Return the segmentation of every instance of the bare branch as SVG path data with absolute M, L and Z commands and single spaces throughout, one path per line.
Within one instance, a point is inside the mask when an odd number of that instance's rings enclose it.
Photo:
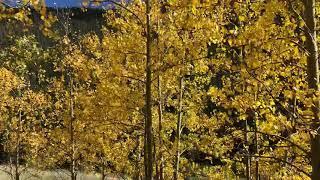
M 279 162 L 285 163 L 286 164 L 294 168 L 305 175 L 311 178 L 311 174 L 309 173 L 308 173 L 299 167 L 290 162 L 286 161 L 276 157 L 270 156 L 266 156 L 254 155 L 250 155 L 250 157 L 260 158 L 269 159 L 273 159 Z
M 283 140 L 289 143 L 295 147 L 296 147 L 303 152 L 309 157 L 310 156 L 310 152 L 305 149 L 299 145 L 298 145 L 292 141 L 287 138 L 285 138 L 285 137 L 273 134 L 265 133 L 267 132 L 255 131 L 249 131 L 247 132 L 252 132 L 252 133 L 256 132 L 260 134 L 265 135 L 276 138 Z
M 89 2 L 96 2 L 100 3 L 105 2 L 109 2 L 114 4 L 127 11 L 137 18 L 138 21 L 140 25 L 142 25 L 144 28 L 144 24 L 143 21 L 139 18 L 140 17 L 131 10 L 122 4 L 117 2 L 113 0 L 92 0 Z

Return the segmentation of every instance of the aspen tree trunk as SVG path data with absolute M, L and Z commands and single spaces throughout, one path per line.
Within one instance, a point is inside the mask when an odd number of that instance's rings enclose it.
M 184 81 L 183 77 L 181 77 L 179 83 L 179 90 L 180 88 L 179 96 L 179 100 L 178 115 L 177 126 L 176 130 L 177 134 L 176 144 L 177 142 L 176 149 L 177 147 L 176 154 L 175 164 L 174 175 L 174 180 L 178 180 L 179 176 L 179 171 L 180 153 L 180 145 L 181 133 L 182 115 L 182 104 L 184 85 Z
M 249 128 L 247 119 L 245 119 L 245 126 L 244 128 L 245 132 L 244 136 L 245 140 L 245 160 L 246 172 L 246 176 L 247 180 L 251 180 L 251 159 L 249 149 L 249 139 L 248 134 Z M 244 47 L 241 48 L 241 54 L 240 56 L 243 62 L 244 59 L 244 55 L 243 50 L 244 52 Z M 246 85 L 244 85 L 242 91 L 243 92 L 247 91 L 246 90 Z
M 247 180 L 251 180 L 251 160 L 249 151 L 249 147 L 248 132 L 248 122 L 249 121 L 245 120 L 245 148 L 246 154 L 245 159 L 246 163 L 245 161 L 246 165 L 246 174 Z
M 317 93 L 319 90 L 319 69 L 318 56 L 318 52 L 316 28 L 315 2 L 315 0 L 304 0 L 305 12 L 304 11 L 306 25 L 305 29 L 306 35 L 306 48 L 309 54 L 307 61 L 307 65 L 308 85 L 310 90 L 314 90 Z M 314 103 L 313 110 L 314 116 L 313 123 L 313 127 L 311 127 L 317 131 L 312 135 L 311 140 L 311 154 L 312 176 L 312 180 L 320 180 L 320 137 L 319 132 L 320 134 L 319 127 L 319 111 L 320 105 L 318 100 Z
M 16 154 L 15 169 L 15 180 L 19 180 L 20 179 L 19 172 L 19 162 L 20 164 L 19 160 L 20 156 L 19 158 L 19 145 L 20 147 L 19 143 L 18 146 L 16 148 Z
M 157 172 L 156 174 L 157 180 L 164 180 L 164 176 L 163 171 L 164 167 L 163 162 L 163 157 L 162 150 L 163 142 L 161 134 L 162 134 L 163 109 L 162 104 L 163 104 L 162 97 L 162 90 L 161 77 L 159 74 L 157 78 L 158 80 L 158 125 L 159 123 L 158 127 L 159 153 L 158 158 L 159 162 L 157 166 Z M 159 46 L 160 40 L 158 37 L 156 42 L 157 44 L 157 63 L 160 63 L 162 58 L 161 57 L 159 49 L 161 48 Z M 160 23 L 159 18 L 157 15 L 157 31 L 159 32 Z M 159 8 L 158 6 L 157 8 Z
M 101 180 L 105 180 L 106 177 L 105 172 L 105 165 L 103 162 L 101 176 Z
M 20 134 L 22 130 L 21 129 L 21 121 L 22 119 L 21 110 L 19 110 L 19 119 L 17 133 L 17 139 L 16 154 L 15 169 L 15 180 L 19 180 L 20 178 L 19 170 L 20 158 Z
M 154 137 L 153 140 L 153 158 L 156 172 L 155 177 L 157 179 L 159 173 L 158 164 L 158 159 L 157 155 L 156 142 L 155 144 L 156 140 L 156 137 Z
M 109 179 L 107 177 L 106 171 L 105 173 L 106 167 L 106 163 L 103 157 L 101 158 L 102 160 L 102 165 L 101 176 L 101 180 Z
M 163 115 L 162 101 L 162 91 L 161 82 L 161 78 L 162 77 L 158 76 L 158 95 L 159 99 L 158 103 L 158 107 L 159 125 L 158 133 L 159 139 L 159 162 L 160 160 L 159 167 L 159 171 L 157 177 L 158 175 L 158 180 L 164 180 L 163 167 L 164 169 L 163 160 L 162 151 L 162 147 L 163 143 L 161 135 L 162 129 L 162 119 Z
M 257 155 L 256 160 L 255 172 L 256 174 L 255 173 L 256 178 L 254 179 L 258 180 L 260 179 L 259 176 L 259 158 L 258 160 L 259 152 L 258 137 L 258 132 L 257 134 L 258 126 L 257 128 L 257 123 L 256 121 L 255 127 L 256 125 L 255 130 L 255 150 Z M 255 120 L 257 121 L 257 119 Z
M 105 170 L 106 165 L 104 155 L 102 155 L 102 152 L 100 156 L 102 166 L 101 173 L 101 179 L 104 180 L 105 180 L 106 177 Z M 103 143 L 105 140 L 105 136 L 103 132 L 102 137 Z
M 152 148 L 153 150 L 152 142 L 153 138 L 152 131 L 152 91 L 151 87 L 152 83 L 152 67 L 151 48 L 152 44 L 151 29 L 151 0 L 147 0 L 145 1 L 146 5 L 146 34 L 147 38 L 146 43 L 146 97 L 145 101 L 146 106 L 145 125 L 145 156 L 144 155 L 145 161 L 145 171 L 146 180 L 151 180 L 153 176 L 153 155 Z
M 135 172 L 134 179 L 136 180 L 140 180 L 141 178 L 140 174 L 141 174 L 140 170 L 141 166 L 140 168 L 141 154 L 141 138 L 139 135 L 137 138 L 137 159 L 135 163 Z
M 144 148 L 143 146 L 144 152 L 144 165 L 145 175 L 145 179 L 147 178 L 148 168 L 148 157 L 147 157 L 148 155 L 147 150 L 148 152 L 147 147 L 147 134 L 146 123 L 147 125 L 146 120 L 147 119 L 145 116 L 145 125 L 144 140 Z
M 74 110 L 73 93 L 73 80 L 71 72 L 70 73 L 70 135 L 71 151 L 71 165 L 70 169 L 71 175 L 71 180 L 76 180 L 76 172 L 75 165 L 76 167 L 75 156 L 75 150 L 74 133 L 74 119 L 75 121 Z
M 259 153 L 258 137 L 258 116 L 257 112 L 254 112 L 255 128 L 255 152 L 257 156 L 255 159 L 256 160 L 255 165 L 255 179 L 258 180 L 259 180 Z M 255 98 L 254 96 L 255 101 L 257 101 L 257 93 L 258 93 L 256 90 L 255 94 Z
M 295 127 L 296 119 L 297 104 L 296 90 L 295 92 L 294 90 L 293 99 L 294 99 L 293 110 L 292 109 L 293 115 L 291 117 L 291 126 L 294 127 Z

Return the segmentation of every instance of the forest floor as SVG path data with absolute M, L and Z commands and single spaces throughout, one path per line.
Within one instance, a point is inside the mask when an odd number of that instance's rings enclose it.
M 32 169 L 29 169 L 23 173 L 22 174 L 20 178 L 20 180 L 68 180 L 71 178 L 70 177 L 67 171 L 63 170 L 47 171 L 40 171 Z M 101 175 L 99 174 L 94 174 L 78 173 L 77 180 L 99 180 L 101 179 Z M 10 169 L 9 167 L 1 166 L 0 167 L 0 180 L 11 180 L 11 179 L 9 174 L 3 171 L 4 170 L 8 171 Z M 106 178 L 109 180 L 117 180 L 120 178 L 116 178 L 114 177 L 110 176 Z

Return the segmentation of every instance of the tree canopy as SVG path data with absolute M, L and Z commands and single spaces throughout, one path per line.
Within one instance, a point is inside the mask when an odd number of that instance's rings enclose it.
M 72 180 L 76 180 L 79 172 L 95 172 L 104 180 L 109 175 L 134 179 L 235 179 L 239 178 L 254 179 L 310 179 L 315 180 L 320 178 L 319 92 L 318 21 L 320 17 L 320 4 L 314 0 L 261 0 L 255 1 L 163 0 L 157 1 L 147 0 L 119 1 L 108 0 L 104 1 L 84 1 L 83 4 L 110 4 L 101 17 L 94 13 L 80 16 L 89 9 L 79 9 L 78 16 L 73 16 L 73 11 L 59 8 L 53 13 L 38 2 L 29 2 L 35 6 L 31 11 L 27 6 L 20 9 L 0 7 L 0 26 L 4 25 L 0 32 L 3 37 L 0 41 L 0 162 L 9 167 L 1 169 L 17 180 L 30 168 L 42 170 L 66 169 Z M 97 16 L 102 29 L 90 31 L 85 27 L 72 28 L 82 23 L 86 24 L 93 19 L 86 16 Z

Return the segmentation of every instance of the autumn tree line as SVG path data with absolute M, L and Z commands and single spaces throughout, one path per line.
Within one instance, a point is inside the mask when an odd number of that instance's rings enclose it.
M 63 20 L 57 18 L 38 1 L 31 1 L 20 9 L 0 8 L 0 23 L 12 24 L 0 42 L 0 160 L 3 165 L 0 169 L 16 180 L 21 179 L 21 174 L 31 168 L 42 170 L 66 169 L 71 180 L 76 179 L 79 172 L 96 172 L 104 180 L 111 174 L 123 178 L 156 180 L 175 179 L 279 179 L 320 179 L 320 121 L 318 36 L 320 11 L 320 4 L 314 0 L 147 0 L 118 1 L 111 0 L 83 1 L 84 8 L 89 4 L 99 5 L 108 2 L 108 6 L 103 14 L 104 24 L 99 33 L 93 31 L 85 34 L 72 31 L 70 17 L 67 10 Z M 43 46 L 33 32 L 35 26 L 51 44 Z M 37 20 L 30 18 L 30 9 L 39 15 Z

